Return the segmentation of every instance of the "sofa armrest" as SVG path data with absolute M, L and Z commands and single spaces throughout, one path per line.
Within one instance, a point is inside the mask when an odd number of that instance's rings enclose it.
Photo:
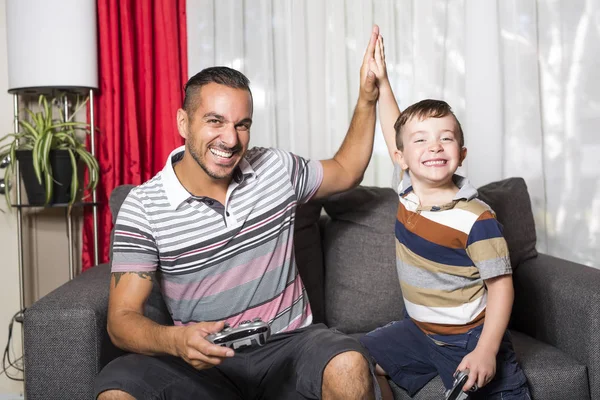
M 24 362 L 26 379 L 25 384 L 27 398 L 31 400 L 40 399 L 92 399 L 94 378 L 103 365 L 120 353 L 112 344 L 106 331 L 106 318 L 110 277 L 109 266 L 105 264 L 94 267 L 35 302 L 24 314 Z
M 600 270 L 540 253 L 537 257 L 526 261 L 517 268 L 514 275 L 515 299 L 511 323 L 513 328 L 554 346 L 566 353 L 587 366 L 592 400 L 600 398 Z

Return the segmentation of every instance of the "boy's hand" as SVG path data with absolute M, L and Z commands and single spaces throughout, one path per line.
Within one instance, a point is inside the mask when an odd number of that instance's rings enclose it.
M 380 89 L 383 85 L 388 84 L 388 78 L 385 57 L 383 38 L 381 35 L 378 35 L 377 40 L 375 47 L 374 58 L 374 62 L 370 63 L 370 69 L 375 75 L 377 79 L 377 84 Z
M 461 371 L 466 369 L 470 370 L 468 379 L 463 387 L 463 391 L 468 391 L 477 383 L 478 388 L 482 388 L 492 380 L 496 372 L 496 358 L 495 353 L 476 348 L 473 351 L 465 356 L 457 368 L 457 371 Z

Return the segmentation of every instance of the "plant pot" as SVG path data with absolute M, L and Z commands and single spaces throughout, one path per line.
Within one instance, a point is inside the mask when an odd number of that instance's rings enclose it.
M 51 150 L 49 156 L 50 163 L 54 182 L 53 189 L 53 195 L 49 204 L 68 203 L 70 200 L 70 189 L 73 171 L 69 154 L 67 150 Z M 25 190 L 27 194 L 28 204 L 33 205 L 45 205 L 46 193 L 44 183 L 44 176 L 42 176 L 42 185 L 38 182 L 33 165 L 32 150 L 18 150 L 16 153 Z

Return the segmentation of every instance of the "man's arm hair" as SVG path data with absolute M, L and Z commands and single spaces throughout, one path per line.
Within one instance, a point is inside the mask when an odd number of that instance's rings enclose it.
M 176 355 L 175 340 L 175 334 L 179 327 L 164 326 L 157 323 L 144 316 L 143 311 L 145 303 L 151 292 L 156 276 L 155 272 L 113 272 L 111 278 L 108 312 L 108 322 L 107 329 L 112 342 L 118 347 L 126 351 L 149 355 L 162 355 L 167 354 Z
M 320 161 L 323 167 L 323 180 L 318 190 L 315 195 L 315 198 L 322 198 L 338 192 L 348 190 L 357 185 L 361 182 L 371 157 L 373 147 L 376 112 L 375 104 L 368 102 L 361 102 L 360 99 L 355 109 L 351 123 L 346 136 L 339 150 L 332 159 Z

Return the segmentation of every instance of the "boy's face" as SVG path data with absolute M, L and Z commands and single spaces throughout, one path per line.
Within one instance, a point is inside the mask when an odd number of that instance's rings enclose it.
M 462 163 L 466 156 L 467 149 L 460 146 L 456 131 L 456 123 L 452 114 L 439 118 L 427 118 L 423 120 L 412 118 L 402 127 L 401 135 L 402 135 L 403 150 L 396 150 L 395 160 L 403 170 L 409 170 L 411 179 L 432 187 L 436 187 L 448 183 L 457 169 Z

